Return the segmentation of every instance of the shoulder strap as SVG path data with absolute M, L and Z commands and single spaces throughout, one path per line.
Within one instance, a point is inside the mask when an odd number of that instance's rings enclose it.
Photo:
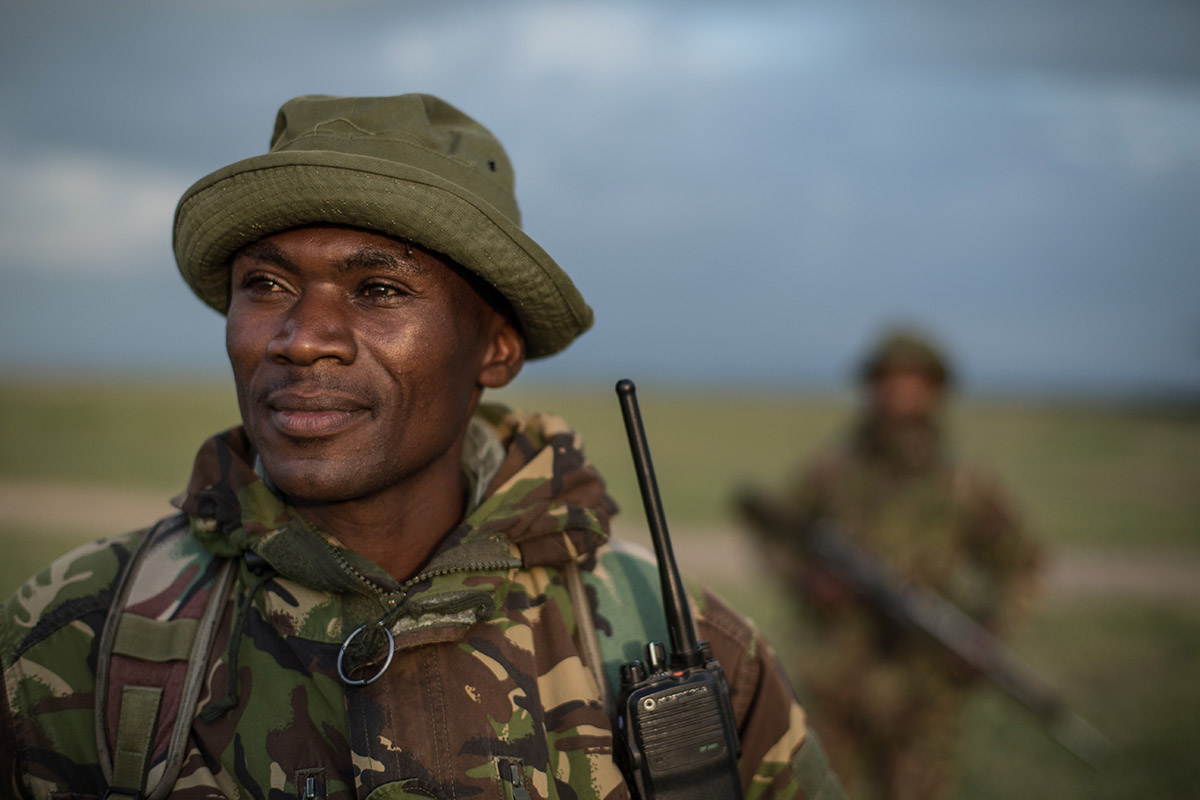
M 643 658 L 642 650 L 645 643 L 652 641 L 668 642 L 669 637 L 664 614 L 660 578 L 653 555 L 641 548 L 625 542 L 612 541 L 599 552 L 595 570 L 582 572 L 583 583 L 595 596 L 595 604 L 574 602 L 582 630 L 593 629 L 602 668 L 602 679 L 611 697 L 616 697 L 620 687 L 620 668 L 624 663 Z
M 97 660 L 95 702 L 96 739 L 101 769 L 110 786 L 105 797 L 120 800 L 163 798 L 171 789 L 179 772 L 211 644 L 232 581 L 234 560 L 224 560 L 211 578 L 189 586 L 186 595 L 164 608 L 154 601 L 172 588 L 161 581 L 173 579 L 157 568 L 145 570 L 146 562 L 172 556 L 167 547 L 189 533 L 188 518 L 182 513 L 165 519 L 148 531 L 120 577 L 101 638 Z

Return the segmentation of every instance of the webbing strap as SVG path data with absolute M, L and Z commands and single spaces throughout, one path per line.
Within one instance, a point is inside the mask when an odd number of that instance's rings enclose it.
M 145 775 L 151 755 L 151 751 L 163 691 L 161 687 L 125 686 L 122 692 L 115 749 L 113 755 L 113 789 L 108 796 L 121 796 L 131 789 L 141 793 L 144 789 Z
M 564 576 L 573 608 L 574 607 L 583 658 L 587 667 L 591 670 L 600 690 L 604 704 L 610 716 L 615 712 L 615 694 L 606 677 L 604 661 L 578 563 L 569 561 L 563 568 Z
M 234 580 L 237 562 L 233 559 L 226 559 L 217 577 L 205 611 L 199 620 L 189 659 L 188 669 L 181 695 L 180 708 L 173 725 L 164 772 L 149 795 L 150 800 L 159 800 L 169 793 L 181 768 L 188 735 L 191 729 L 191 720 L 203 684 L 212 641 L 221 618 L 221 613 Z
M 101 770 L 111 786 L 105 797 L 123 800 L 163 800 L 171 791 L 183 761 L 194 712 L 203 683 L 212 642 L 236 574 L 236 560 L 226 558 L 214 580 L 200 619 L 155 620 L 124 611 L 146 556 L 155 542 L 170 536 L 187 534 L 188 518 L 180 514 L 163 521 L 145 536 L 121 577 L 102 633 L 97 661 L 96 738 Z M 142 685 L 159 679 L 142 675 L 137 681 L 124 685 L 112 676 L 110 662 L 114 654 L 152 664 L 186 660 L 187 666 L 182 684 Z M 169 731 L 160 767 L 155 762 L 154 742 Z M 119 709 L 108 708 L 109 689 L 121 688 Z M 109 722 L 115 715 L 116 741 L 108 742 Z M 154 786 L 145 786 L 151 766 L 156 777 Z M 173 709 L 171 717 L 159 719 L 162 706 Z
M 198 619 L 183 618 L 167 621 L 161 621 L 126 612 L 121 618 L 116 634 L 112 653 L 157 662 L 180 661 L 189 660 L 200 623 Z
M 94 721 L 99 763 L 105 779 L 112 783 L 113 762 L 107 729 L 109 669 L 113 645 L 116 639 L 118 624 L 124 615 L 124 609 L 127 603 L 133 576 L 157 534 L 169 524 L 169 520 L 163 520 L 152 529 L 148 530 L 122 573 L 114 592 L 114 601 L 109 611 L 102 631 L 97 659 Z
M 602 627 L 593 620 L 610 695 L 615 698 L 619 695 L 621 664 L 643 658 L 642 646 L 649 641 L 669 642 L 658 571 L 652 555 L 629 543 L 614 541 L 600 551 L 596 571 L 582 571 L 583 583 L 595 593 L 597 606 L 606 624 Z M 591 615 L 591 607 L 585 601 L 581 609 L 576 602 L 576 613 Z

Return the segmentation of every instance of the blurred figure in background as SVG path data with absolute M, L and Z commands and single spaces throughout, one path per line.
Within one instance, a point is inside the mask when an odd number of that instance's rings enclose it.
M 860 374 L 864 406 L 843 445 L 805 464 L 787 487 L 786 501 L 804 525 L 828 521 L 861 548 L 878 558 L 898 577 L 937 592 L 996 634 L 1009 630 L 1032 596 L 1038 553 L 999 487 L 980 471 L 956 461 L 948 451 L 942 416 L 953 381 L 951 366 L 935 344 L 914 330 L 898 329 L 886 334 L 865 359 Z M 807 647 L 794 673 L 807 697 L 811 718 L 850 797 L 937 800 L 951 794 L 960 717 L 974 674 L 922 634 L 899 626 L 866 598 L 804 554 L 798 542 L 778 535 L 767 540 L 769 553 L 813 620 L 815 646 Z

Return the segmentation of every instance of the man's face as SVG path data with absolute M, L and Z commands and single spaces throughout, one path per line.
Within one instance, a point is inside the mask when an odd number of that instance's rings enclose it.
M 326 503 L 370 497 L 453 460 L 457 472 L 463 433 L 484 386 L 502 386 L 517 374 L 523 359 L 523 345 L 513 326 L 484 300 L 466 279 L 439 256 L 377 233 L 322 224 L 271 235 L 242 249 L 233 259 L 226 340 L 243 421 L 272 481 L 292 499 Z
M 897 423 L 927 422 L 940 410 L 944 388 L 923 369 L 893 365 L 881 371 L 871 382 L 868 387 L 872 411 L 885 421 Z

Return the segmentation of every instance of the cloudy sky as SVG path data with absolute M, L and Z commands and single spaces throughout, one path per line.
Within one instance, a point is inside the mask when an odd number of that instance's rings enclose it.
M 564 354 L 529 369 L 534 378 L 836 386 L 881 325 L 917 321 L 948 343 L 974 390 L 1099 393 L 1200 392 L 1200 5 L 1186 0 L 1008 0 L 968 4 L 937 0 L 769 2 L 373 2 L 102 0 L 0 1 L 0 369 L 224 371 L 221 319 L 192 298 L 176 275 L 169 244 L 173 204 L 192 182 L 224 164 L 265 151 L 278 104 L 296 94 L 438 93 L 491 127 L 513 155 L 526 229 L 570 272 L 598 313 L 596 328 Z

